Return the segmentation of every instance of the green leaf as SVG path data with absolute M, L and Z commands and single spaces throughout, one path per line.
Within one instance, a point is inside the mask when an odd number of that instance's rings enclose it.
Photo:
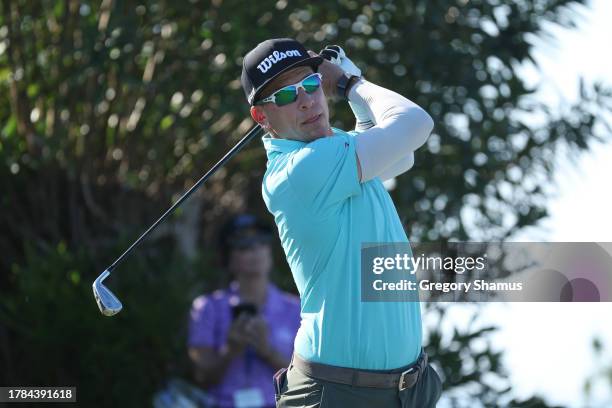
M 30 83 L 27 87 L 27 95 L 31 98 L 35 97 L 38 95 L 39 89 L 39 85 L 35 83 L 31 84 Z
M 174 122 L 174 116 L 172 115 L 167 115 L 161 120 L 160 124 L 160 128 L 163 132 L 163 130 L 167 130 Z
M 10 117 L 6 123 L 2 130 L 2 136 L 8 139 L 14 135 L 16 130 L 17 124 L 15 116 L 10 116 Z

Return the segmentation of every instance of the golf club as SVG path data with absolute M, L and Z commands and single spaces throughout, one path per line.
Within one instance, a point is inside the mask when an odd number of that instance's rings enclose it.
M 218 162 L 205 174 L 185 193 L 152 225 L 117 259 L 107 268 L 102 272 L 92 285 L 95 299 L 102 314 L 106 316 L 111 316 L 116 314 L 122 310 L 122 304 L 116 296 L 102 283 L 110 274 L 114 269 L 139 243 L 163 221 L 184 201 L 208 179 L 212 175 L 247 144 L 256 136 L 263 132 L 261 126 L 257 124 Z

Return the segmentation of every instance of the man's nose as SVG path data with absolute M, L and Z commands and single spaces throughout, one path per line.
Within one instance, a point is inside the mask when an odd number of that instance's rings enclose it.
M 299 87 L 298 92 L 298 103 L 299 109 L 304 110 L 311 108 L 314 102 L 314 96 L 311 94 L 306 93 L 304 89 Z

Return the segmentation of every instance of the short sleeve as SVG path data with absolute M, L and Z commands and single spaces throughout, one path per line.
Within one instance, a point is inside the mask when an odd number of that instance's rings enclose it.
M 190 313 L 188 332 L 188 346 L 199 347 L 197 346 L 214 347 L 216 346 L 214 340 L 214 318 L 216 314 L 214 310 L 214 303 L 210 297 L 204 296 L 200 296 L 193 301 Z
M 350 197 L 359 194 L 361 190 L 358 175 L 355 139 L 344 132 L 333 136 L 320 138 L 306 145 L 293 155 L 288 170 L 288 181 L 300 199 L 306 200 L 311 205 L 320 210 L 326 209 L 330 206 L 336 205 Z

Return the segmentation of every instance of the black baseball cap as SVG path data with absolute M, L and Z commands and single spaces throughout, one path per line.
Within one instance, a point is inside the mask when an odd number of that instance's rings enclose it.
M 248 214 L 241 214 L 231 218 L 223 227 L 220 234 L 220 245 L 224 250 L 237 249 L 242 249 L 250 247 L 257 243 L 270 243 L 273 236 L 272 229 L 265 223 L 254 215 Z
M 251 106 L 257 100 L 259 92 L 270 82 L 284 72 L 293 68 L 301 66 L 310 66 L 316 71 L 319 65 L 323 62 L 323 58 L 319 56 L 314 57 L 310 57 L 304 46 L 296 40 L 288 38 L 282 38 L 278 39 L 270 39 L 260 43 L 245 56 L 243 60 L 243 67 L 241 77 L 241 81 L 244 92 L 248 102 Z

